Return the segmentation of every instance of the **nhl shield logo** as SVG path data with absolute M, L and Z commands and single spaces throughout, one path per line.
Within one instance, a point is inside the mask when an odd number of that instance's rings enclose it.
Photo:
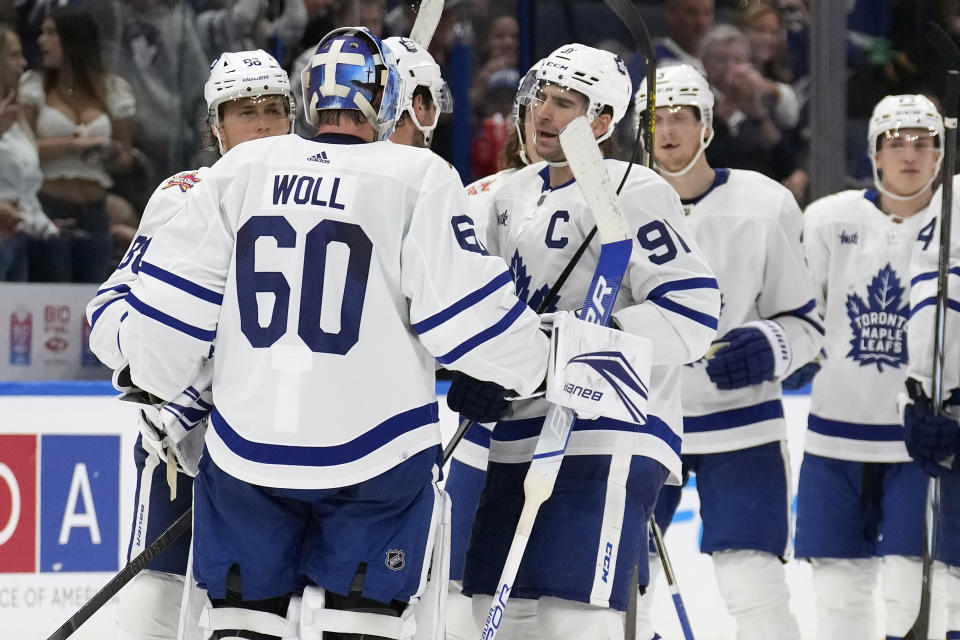
M 395 571 L 399 571 L 403 569 L 405 565 L 405 555 L 403 550 L 389 549 L 386 553 L 385 565 L 389 569 Z

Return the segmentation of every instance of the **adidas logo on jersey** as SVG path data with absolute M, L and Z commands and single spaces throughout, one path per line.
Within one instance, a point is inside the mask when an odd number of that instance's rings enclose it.
M 325 151 L 319 153 L 307 158 L 307 161 L 317 162 L 324 163 L 328 163 L 330 162 Z

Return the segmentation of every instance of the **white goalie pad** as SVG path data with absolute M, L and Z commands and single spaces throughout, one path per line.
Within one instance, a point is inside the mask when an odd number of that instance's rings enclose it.
M 446 605 L 449 579 L 451 538 L 451 498 L 445 491 L 434 485 L 436 494 L 435 507 L 435 526 L 432 544 L 433 554 L 425 587 L 418 599 L 410 603 L 416 622 L 416 631 L 415 640 L 444 640 L 445 636 Z
M 378 636 L 395 640 L 413 640 L 416 636 L 416 624 L 412 607 L 408 606 L 400 617 L 395 617 L 377 613 L 331 609 L 326 607 L 326 594 L 323 588 L 315 586 L 307 586 L 303 593 L 299 633 L 299 640 L 322 640 L 325 632 Z
M 555 313 L 547 380 L 546 399 L 552 403 L 573 409 L 579 417 L 588 419 L 600 416 L 627 422 L 646 424 L 647 408 L 653 346 L 650 341 L 643 337 L 579 320 L 570 312 Z

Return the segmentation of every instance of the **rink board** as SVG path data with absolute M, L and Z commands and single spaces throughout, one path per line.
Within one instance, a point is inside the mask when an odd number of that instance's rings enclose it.
M 136 436 L 134 407 L 114 400 L 109 383 L 0 383 L 0 638 L 44 639 L 100 588 L 124 563 L 129 536 L 135 478 L 131 452 Z M 696 491 L 687 487 L 667 542 L 698 640 L 733 638 L 733 625 L 720 604 L 709 558 L 696 552 L 700 528 Z M 791 605 L 800 619 L 805 638 L 813 638 L 809 567 L 796 561 L 787 567 L 794 597 Z M 809 396 L 793 394 L 785 399 L 796 482 Z M 667 639 L 682 638 L 663 584 L 658 591 L 655 618 L 659 632 Z M 113 610 L 110 604 L 75 633 L 73 638 L 93 640 L 112 637 Z M 441 422 L 448 438 L 456 427 L 456 419 L 440 398 Z

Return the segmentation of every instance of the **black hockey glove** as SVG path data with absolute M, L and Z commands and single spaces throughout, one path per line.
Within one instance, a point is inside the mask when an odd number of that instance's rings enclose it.
M 904 412 L 904 423 L 905 427 L 904 438 L 908 452 L 929 475 L 938 476 L 949 469 L 939 463 L 954 455 L 953 470 L 960 469 L 960 423 L 946 414 L 934 415 L 931 400 L 925 395 L 919 382 L 910 378 L 907 382 L 908 392 L 913 402 L 907 405 Z
M 819 362 L 813 361 L 804 365 L 782 380 L 782 387 L 784 390 L 795 391 L 803 388 L 812 381 L 821 368 Z
M 463 417 L 475 422 L 484 423 L 496 422 L 506 413 L 509 407 L 509 403 L 506 399 L 506 392 L 505 388 L 495 383 L 475 379 L 458 371 L 453 373 L 450 387 L 447 396 L 447 403 L 449 408 Z
M 758 384 L 774 378 L 775 365 L 774 356 L 770 343 L 762 331 L 752 327 L 738 327 L 727 333 L 720 341 L 727 343 L 708 359 L 706 371 L 711 381 L 721 390 L 731 390 Z

